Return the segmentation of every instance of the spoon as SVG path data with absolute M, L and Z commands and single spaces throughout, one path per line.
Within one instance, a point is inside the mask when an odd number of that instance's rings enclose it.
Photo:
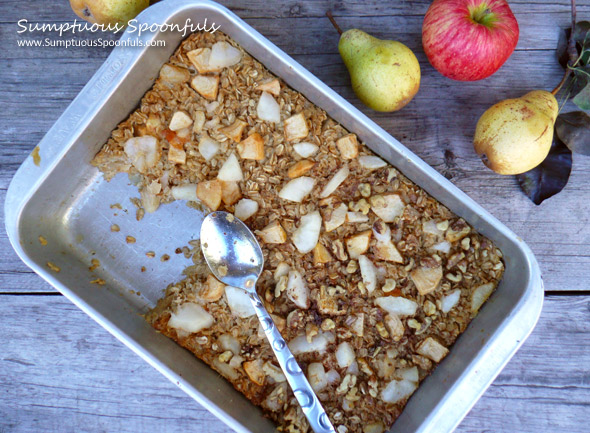
M 212 212 L 204 219 L 200 232 L 201 246 L 205 259 L 214 276 L 225 284 L 243 289 L 247 292 L 265 333 L 288 382 L 308 421 L 314 432 L 319 433 L 329 432 L 336 433 L 326 413 L 308 381 L 261 301 L 256 291 L 256 283 L 263 269 L 264 259 L 260 246 L 252 233 L 242 221 L 227 212 Z

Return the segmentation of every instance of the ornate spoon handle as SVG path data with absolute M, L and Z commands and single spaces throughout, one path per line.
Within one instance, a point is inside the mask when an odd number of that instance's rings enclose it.
M 320 402 L 291 352 L 257 294 L 249 292 L 250 298 L 266 335 L 282 369 L 288 382 L 292 389 L 313 431 L 317 433 L 335 433 L 335 430 Z

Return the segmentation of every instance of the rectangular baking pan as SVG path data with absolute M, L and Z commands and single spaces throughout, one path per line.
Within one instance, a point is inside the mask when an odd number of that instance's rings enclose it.
M 157 76 L 160 68 L 183 40 L 181 32 L 148 32 L 138 37 L 137 32 L 126 31 L 120 41 L 138 42 L 165 40 L 165 47 L 117 47 L 38 145 L 41 161 L 37 166 L 31 156 L 22 164 L 11 183 L 5 204 L 6 228 L 13 247 L 25 263 L 115 336 L 233 429 L 242 432 L 274 432 L 273 425 L 247 400 L 215 372 L 187 351 L 153 330 L 140 315 L 156 303 L 168 283 L 181 279 L 181 269 L 192 263 L 173 251 L 198 235 L 202 215 L 180 202 L 165 205 L 139 222 L 135 221 L 135 210 L 127 198 L 139 195 L 123 173 L 107 183 L 90 162 L 115 127 L 134 110 Z M 193 23 L 213 22 L 274 73 L 325 111 L 408 177 L 494 242 L 503 251 L 506 268 L 501 284 L 453 347 L 450 353 L 413 395 L 391 432 L 445 432 L 455 428 L 531 332 L 540 314 L 543 298 L 543 286 L 537 262 L 524 242 L 485 210 L 349 103 L 226 8 L 210 1 L 168 0 L 154 5 L 138 16 L 139 23 L 177 23 L 182 27 L 189 17 Z M 149 249 L 172 258 L 165 262 L 144 256 Z M 100 267 L 92 272 L 89 268 L 92 258 L 100 259 Z M 124 242 L 125 233 L 137 238 L 135 245 Z M 107 281 L 104 287 L 91 283 L 97 276 Z M 110 233 L 111 224 L 119 224 L 122 233 Z M 62 269 L 56 273 L 48 268 L 47 261 Z M 119 202 L 124 209 L 111 209 L 110 205 Z M 40 245 L 39 236 L 47 238 L 47 246 Z

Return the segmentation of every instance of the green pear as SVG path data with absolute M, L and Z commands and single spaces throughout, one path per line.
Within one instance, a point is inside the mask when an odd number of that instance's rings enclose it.
M 475 151 L 481 156 L 484 164 L 494 171 L 500 174 L 519 174 L 530 170 L 540 164 L 548 155 L 553 139 L 554 124 L 558 114 L 558 102 L 551 92 L 541 90 L 534 90 L 519 98 L 504 100 L 491 107 L 482 115 L 477 124 L 473 143 Z
M 126 26 L 128 21 L 136 17 L 141 11 L 149 6 L 149 0 L 70 0 L 70 4 L 73 10 L 78 16 L 91 23 L 103 24 L 107 25 L 110 24 L 114 25 L 119 24 Z
M 384 112 L 397 111 L 410 102 L 419 89 L 421 74 L 419 63 L 414 54 L 408 47 L 398 41 L 378 39 L 358 29 L 350 29 L 342 34 L 339 43 L 339 52 L 349 72 L 353 90 L 363 103 L 374 110 Z

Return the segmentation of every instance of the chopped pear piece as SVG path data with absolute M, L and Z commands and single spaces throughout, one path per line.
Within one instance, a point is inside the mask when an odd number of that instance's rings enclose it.
M 285 262 L 280 262 L 277 266 L 273 275 L 275 282 L 278 282 L 280 278 L 284 276 L 288 276 L 288 274 L 291 269 L 289 265 Z
M 315 184 L 315 179 L 310 177 L 302 176 L 291 180 L 283 187 L 279 193 L 279 197 L 289 201 L 298 202 L 302 202 L 305 197 L 311 193 Z
M 249 218 L 255 214 L 258 210 L 259 206 L 257 202 L 250 199 L 244 198 L 239 201 L 235 206 L 234 216 L 243 221 L 247 220 Z
M 220 105 L 219 101 L 215 100 L 205 104 L 205 109 L 206 107 L 207 114 L 212 115 L 217 109 Z
M 431 337 L 428 337 L 417 346 L 416 352 L 421 355 L 425 356 L 435 362 L 439 362 L 450 352 L 447 348 Z
M 320 194 L 320 198 L 324 198 L 330 195 L 345 181 L 349 174 L 349 169 L 346 163 L 342 168 L 338 170 L 325 186 Z
M 287 174 L 289 178 L 293 179 L 301 176 L 308 172 L 315 164 L 313 161 L 308 160 L 304 159 L 304 160 L 299 161 L 293 165 L 289 168 Z
M 286 141 L 293 141 L 307 137 L 309 132 L 306 120 L 302 112 L 292 116 L 284 121 L 284 133 Z
M 345 222 L 347 215 L 347 207 L 343 202 L 339 206 L 332 210 L 331 209 L 330 218 L 324 220 L 324 224 L 326 232 L 329 232 L 334 230 L 341 226 Z
M 217 356 L 212 361 L 212 367 L 222 375 L 222 376 L 231 381 L 237 381 L 241 376 L 235 368 L 231 366 L 227 363 L 222 362 Z
M 358 155 L 358 143 L 357 138 L 355 134 L 349 134 L 344 136 L 337 140 L 336 144 L 338 148 L 343 159 L 355 159 Z
M 287 296 L 293 303 L 300 308 L 305 309 L 309 308 L 310 304 L 309 294 L 309 290 L 301 274 L 295 270 L 289 271 L 288 278 L 287 286 L 286 290 Z
M 230 286 L 225 286 L 225 293 L 227 300 L 228 305 L 233 315 L 234 315 L 240 318 L 247 318 L 256 314 L 256 312 L 250 300 L 250 298 L 246 291 L 236 287 Z
M 398 263 L 403 263 L 403 258 L 395 246 L 391 238 L 391 231 L 387 224 L 380 220 L 377 220 L 373 226 L 373 233 L 376 239 L 376 243 L 373 248 L 373 252 L 378 259 Z
M 367 230 L 353 236 L 348 237 L 346 240 L 346 245 L 350 258 L 357 259 L 368 250 L 372 232 L 371 230 Z
M 369 221 L 369 217 L 361 212 L 353 212 L 349 211 L 346 215 L 346 222 L 351 223 L 361 223 Z
M 457 289 L 442 298 L 441 307 L 441 311 L 444 313 L 448 313 L 451 309 L 455 307 L 459 301 L 460 300 L 461 290 Z
M 393 404 L 398 403 L 409 398 L 418 387 L 419 377 L 417 367 L 410 367 L 412 368 L 401 369 L 396 371 L 395 375 L 399 377 L 399 380 L 395 379 L 388 383 L 386 387 L 381 391 L 380 396 L 384 402 Z
M 177 186 L 171 188 L 171 193 L 174 199 L 177 200 L 198 201 L 199 200 L 196 194 L 197 184 L 185 184 Z
M 410 273 L 410 277 L 414 283 L 420 295 L 426 295 L 437 289 L 441 280 L 443 275 L 442 270 L 442 266 L 438 265 L 440 266 L 434 267 L 427 267 L 423 266 L 415 269 Z
M 359 164 L 362 167 L 368 170 L 372 170 L 380 168 L 387 166 L 387 163 L 379 157 L 370 155 L 363 155 L 358 158 Z
M 328 384 L 328 380 L 324 366 L 321 362 L 313 362 L 308 365 L 307 373 L 307 377 L 310 384 L 312 388 L 316 393 L 320 392 L 325 389 Z
M 494 283 L 486 283 L 475 288 L 472 294 L 471 309 L 472 313 L 476 313 L 491 294 L 495 287 Z
M 242 366 L 244 370 L 252 382 L 260 386 L 264 385 L 266 375 L 263 369 L 263 362 L 261 358 L 257 358 L 254 360 L 242 362 Z
M 186 153 L 183 146 L 180 142 L 175 141 L 170 143 L 168 154 L 168 160 L 173 163 L 178 164 L 186 164 Z
M 124 145 L 124 151 L 133 166 L 141 173 L 146 173 L 149 168 L 153 167 L 157 163 L 158 157 L 158 153 L 157 148 L 158 144 L 158 140 L 154 137 L 147 135 L 140 137 L 134 137 L 127 140 Z
M 394 341 L 399 341 L 403 336 L 405 331 L 403 323 L 397 315 L 393 314 L 387 314 L 384 318 L 384 323 L 389 333 Z
M 361 271 L 361 275 L 366 288 L 369 293 L 371 293 L 376 289 L 377 283 L 377 271 L 373 263 L 364 255 L 360 255 L 358 258 L 359 266 Z
M 264 159 L 265 155 L 264 148 L 264 140 L 259 133 L 255 132 L 243 140 L 238 144 L 237 149 L 241 159 L 257 160 L 259 161 Z
M 369 199 L 371 206 L 371 210 L 382 220 L 387 223 L 394 222 L 395 218 L 403 214 L 405 205 L 398 194 L 388 194 L 386 195 L 377 195 L 373 196 Z
M 240 142 L 244 130 L 248 124 L 240 119 L 235 119 L 234 123 L 221 129 L 222 133 L 232 140 L 236 142 Z
M 225 205 L 231 205 L 237 202 L 241 197 L 241 191 L 238 182 L 232 181 L 220 181 L 221 183 L 222 196 L 222 200 Z
M 393 315 L 404 316 L 413 316 L 417 312 L 418 304 L 414 301 L 403 297 L 385 296 L 386 297 L 375 298 L 375 304 L 384 310 Z
M 286 242 L 287 238 L 287 234 L 278 221 L 274 221 L 258 232 L 264 243 L 273 244 L 278 244 Z
M 351 331 L 355 333 L 357 336 L 362 337 L 364 334 L 364 313 L 357 314 L 354 320 L 350 326 Z
M 309 343 L 305 334 L 303 334 L 298 336 L 289 341 L 288 345 L 293 355 L 297 355 L 305 353 L 316 352 L 322 355 L 326 351 L 328 344 L 335 342 L 335 337 L 333 333 L 321 331 L 313 337 Z
M 234 153 L 231 153 L 222 166 L 219 171 L 217 178 L 224 181 L 234 181 L 238 182 L 243 180 L 243 176 L 241 168 L 238 160 Z
M 154 193 L 146 189 L 143 189 L 140 194 L 141 202 L 142 206 L 147 213 L 151 213 L 155 212 L 158 208 L 160 204 L 160 200 L 158 196 Z
M 196 333 L 211 326 L 214 322 L 214 317 L 210 314 L 198 304 L 191 302 L 187 302 L 177 307 L 176 312 L 171 314 L 168 324 L 169 327 L 177 329 L 190 333 Z
M 422 231 L 425 233 L 433 235 L 438 238 L 439 237 L 443 234 L 444 234 L 444 231 L 440 229 L 439 228 L 435 220 L 433 219 L 429 219 L 431 220 L 424 221 L 422 224 Z
M 241 351 L 241 345 L 237 338 L 230 334 L 223 334 L 219 336 L 218 340 L 221 347 L 224 351 L 231 351 L 235 355 L 239 355 Z
M 430 249 L 441 252 L 447 254 L 450 252 L 451 246 L 450 242 L 446 241 L 442 241 L 430 247 Z
M 242 52 L 227 42 L 221 41 L 214 44 L 211 49 L 211 53 L 209 59 L 209 63 L 210 67 L 219 69 L 232 66 L 240 62 L 242 56 Z
M 208 181 L 202 182 L 197 185 L 197 189 L 196 193 L 199 200 L 209 207 L 211 211 L 216 211 L 221 203 L 222 191 L 221 181 L 217 180 Z
M 202 96 L 207 99 L 211 100 L 215 100 L 217 98 L 220 76 L 209 76 L 197 75 L 192 79 L 191 83 L 191 87 L 196 91 Z
M 456 242 L 462 239 L 469 234 L 471 230 L 469 226 L 465 222 L 463 219 L 459 219 L 448 228 L 445 235 L 446 240 L 452 243 Z
M 404 262 L 403 258 L 391 240 L 387 242 L 377 242 L 373 248 L 373 251 L 376 257 L 381 260 L 388 261 L 396 263 L 402 263 Z
M 185 111 L 179 110 L 174 113 L 172 117 L 169 125 L 169 129 L 173 131 L 178 131 L 182 129 L 190 127 L 193 123 L 192 119 Z
M 273 379 L 276 383 L 286 382 L 286 378 L 283 373 L 281 369 L 269 361 L 265 361 L 263 365 L 263 369 L 266 375 Z
M 293 148 L 296 154 L 303 158 L 308 158 L 314 155 L 319 150 L 318 146 L 312 143 L 306 142 L 302 142 L 293 145 Z
M 197 48 L 186 53 L 187 57 L 197 70 L 199 74 L 205 74 L 213 72 L 217 72 L 221 70 L 221 68 L 211 66 L 210 63 L 211 48 Z
M 318 242 L 322 221 L 319 211 L 315 211 L 301 217 L 299 227 L 293 232 L 292 239 L 293 243 L 300 253 L 304 254 L 313 250 Z
M 333 259 L 327 248 L 325 246 L 318 242 L 313 250 L 313 260 L 314 264 L 320 264 L 327 263 L 333 260 Z
M 348 368 L 355 360 L 355 353 L 353 347 L 347 341 L 340 343 L 336 349 L 335 355 L 337 363 L 340 368 Z
M 162 123 L 160 119 L 157 115 L 152 113 L 148 117 L 147 121 L 146 122 L 146 127 L 149 132 L 153 134 L 158 134 L 162 126 Z
M 262 92 L 262 93 L 257 106 L 257 115 L 259 119 L 270 122 L 275 123 L 280 123 L 280 106 L 270 94 L 266 92 Z
M 174 84 L 180 84 L 186 82 L 190 79 L 190 72 L 185 68 L 169 64 L 164 64 L 160 71 L 160 78 L 169 83 Z
M 203 134 L 199 141 L 198 149 L 201 154 L 206 161 L 210 161 L 220 150 L 220 144 L 205 134 Z
M 218 301 L 223 295 L 225 291 L 225 285 L 214 277 L 213 274 L 209 274 L 204 285 L 201 288 L 198 293 L 198 297 L 203 300 L 207 301 L 212 302 Z
M 269 93 L 275 96 L 279 96 L 280 92 L 280 84 L 278 79 L 272 79 L 272 80 L 264 82 L 265 83 L 259 83 L 255 88 L 255 90 L 268 92 Z

